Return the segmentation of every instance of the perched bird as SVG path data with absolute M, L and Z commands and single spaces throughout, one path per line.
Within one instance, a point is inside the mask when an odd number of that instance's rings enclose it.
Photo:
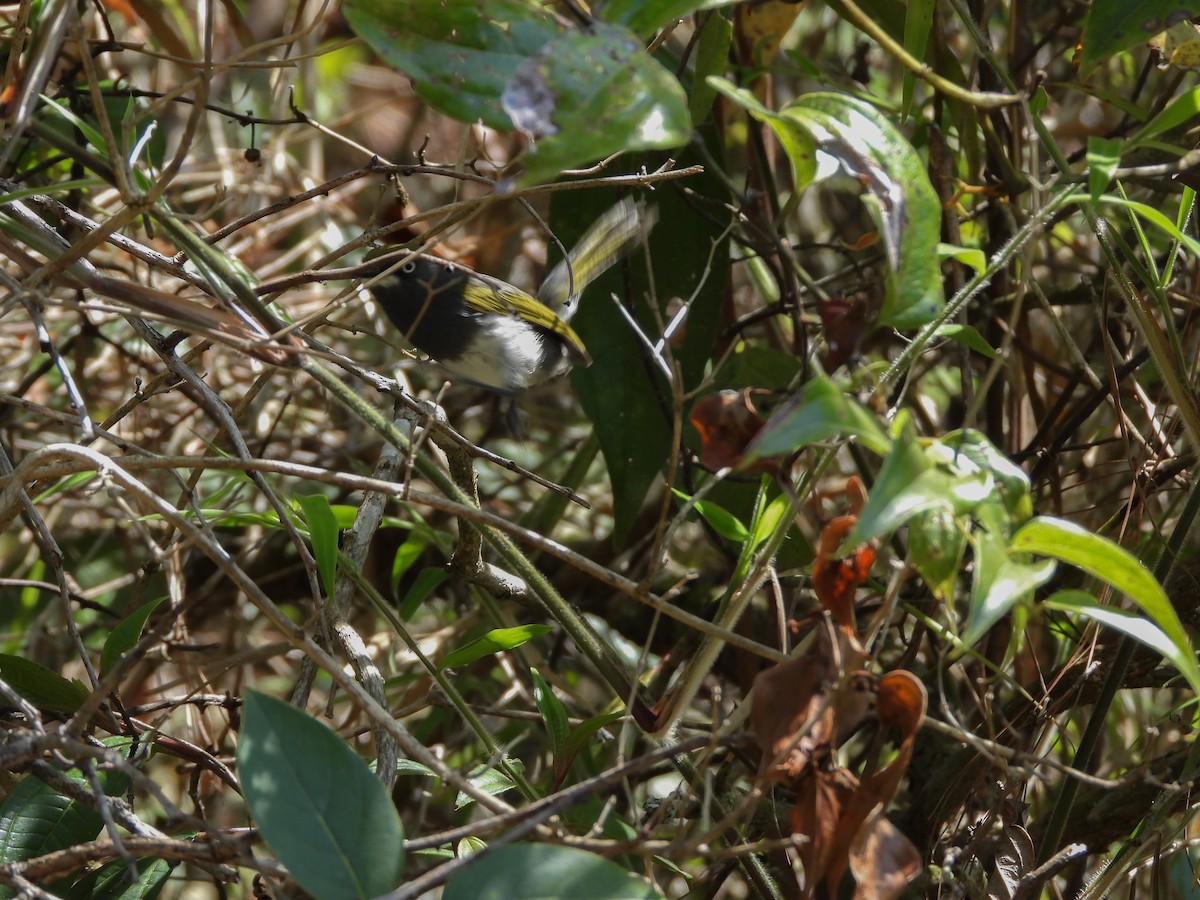
M 591 361 L 580 338 L 569 325 L 583 290 L 634 246 L 656 221 L 656 213 L 624 199 L 596 220 L 573 250 L 548 274 L 535 298 L 506 282 L 459 264 L 424 254 L 413 254 L 378 270 L 387 273 L 370 287 L 376 303 L 407 340 L 458 378 L 502 394 L 514 395 L 568 371 L 572 365 L 589 365 Z

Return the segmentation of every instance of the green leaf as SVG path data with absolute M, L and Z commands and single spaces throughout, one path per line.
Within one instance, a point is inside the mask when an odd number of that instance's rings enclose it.
M 254 690 L 244 693 L 244 722 L 237 750 L 238 770 L 247 804 L 266 842 L 300 885 L 311 894 L 330 900 L 373 897 L 393 889 L 399 882 L 403 864 L 403 831 L 391 799 L 365 763 L 330 729 L 286 703 Z
M 788 118 L 764 106 L 749 90 L 739 88 L 720 76 L 710 76 L 707 81 L 710 87 L 744 108 L 755 118 L 769 125 L 775 133 L 792 165 L 797 188 L 802 188 L 812 182 L 817 172 L 816 158 L 817 144 L 809 129 L 796 120 Z
M 587 31 L 566 28 L 564 21 L 539 5 L 511 0 L 412 0 L 403 4 L 378 0 L 355 0 L 344 5 L 347 21 L 382 57 L 409 76 L 418 95 L 448 115 L 468 123 L 480 119 L 496 129 L 522 131 L 532 138 L 522 184 L 555 176 L 563 169 L 600 159 L 622 150 L 675 148 L 686 142 L 691 130 L 686 94 L 675 77 L 647 54 L 636 34 L 622 26 L 595 21 Z
M 674 21 L 698 11 L 732 4 L 738 0 L 606 0 L 601 4 L 597 4 L 594 11 L 605 21 L 624 25 L 644 37 L 648 37 Z
M 780 494 L 773 499 L 753 522 L 750 536 L 742 556 L 746 559 L 769 539 L 776 531 L 784 517 L 791 508 L 791 498 L 786 494 Z M 764 477 L 764 491 L 769 481 Z
M 712 501 L 700 500 L 693 504 L 693 508 L 716 532 L 726 539 L 740 544 L 745 541 L 749 534 L 748 529 L 737 517 L 723 507 Z M 672 492 L 680 499 L 686 502 L 691 499 L 689 495 L 673 487 Z
M 1052 559 L 1030 562 L 1014 559 L 1010 555 L 1000 559 L 999 564 L 990 572 L 985 564 L 981 564 L 980 571 L 988 573 L 977 581 L 979 590 L 973 592 L 971 607 L 962 637 L 963 643 L 969 646 L 974 645 L 1005 615 L 1011 611 L 1019 604 L 1028 605 L 1032 602 L 1034 591 L 1052 578 L 1057 565 Z M 977 542 L 976 547 L 986 546 Z
M 495 796 L 512 789 L 516 786 L 512 777 L 500 767 L 486 766 L 480 766 L 470 772 L 468 776 L 469 781 L 478 790 L 490 796 Z M 474 798 L 461 792 L 456 796 L 455 809 L 461 809 L 475 802 Z M 510 769 L 517 772 L 524 773 L 524 764 L 518 759 L 506 758 L 505 762 Z
M 89 696 L 90 692 L 79 679 L 67 679 L 50 669 L 22 657 L 8 654 L 0 654 L 0 677 L 19 694 L 39 709 L 65 713 L 74 713 Z
M 1131 144 L 1139 143 L 1192 122 L 1200 115 L 1200 86 L 1195 86 L 1176 97 L 1160 112 L 1141 128 L 1131 140 Z
M 689 101 L 689 116 L 694 127 L 705 121 L 711 110 L 717 91 L 705 80 L 710 76 L 719 75 L 728 64 L 728 54 L 732 39 L 733 24 L 723 15 L 712 14 L 706 19 L 696 42 L 696 50 L 694 56 L 694 72 Z
M 682 191 L 659 191 L 652 197 L 660 220 L 648 236 L 649 257 L 653 264 L 653 286 L 642 254 L 637 253 L 602 276 L 589 288 L 572 322 L 594 359 L 593 366 L 572 370 L 571 384 L 598 438 L 611 485 L 614 545 L 622 546 L 651 488 L 672 455 L 672 428 L 660 399 L 670 395 L 656 366 L 648 360 L 649 351 L 611 299 L 616 293 L 652 343 L 660 337 L 660 322 L 670 319 L 670 298 L 690 298 L 681 344 L 670 348 L 682 371 L 684 391 L 699 386 L 714 355 L 730 269 L 729 236 L 724 219 L 698 215 Z M 552 223 L 566 246 L 571 246 L 596 217 L 613 206 L 611 190 L 559 193 L 551 204 Z M 686 180 L 689 190 L 699 196 L 713 196 L 724 188 L 708 166 L 705 172 Z M 705 157 L 691 146 L 682 151 L 676 165 L 703 164 Z M 711 128 L 700 132 L 713 153 L 720 150 Z M 651 298 L 659 305 L 657 311 L 650 309 Z
M 946 508 L 928 510 L 913 517 L 909 522 L 907 551 L 908 561 L 918 572 L 936 598 L 945 603 L 952 603 L 958 575 L 961 570 L 967 541 L 965 532 L 953 514 Z
M 95 839 L 105 825 L 101 815 L 86 804 L 69 799 L 33 776 L 26 776 L 13 787 L 0 805 L 0 865 L 27 860 Z M 128 776 L 120 771 L 98 769 L 97 776 L 106 795 L 119 796 L 128 789 Z M 103 744 L 114 749 L 124 749 L 130 745 L 130 738 L 107 738 Z M 87 780 L 80 770 L 72 769 L 65 773 L 67 777 L 91 790 Z M 14 896 L 10 888 L 0 885 L 0 899 Z
M 1200 694 L 1200 669 L 1193 654 L 1191 642 L 1167 596 L 1151 572 L 1124 548 L 1071 522 L 1051 517 L 1038 517 L 1026 524 L 1012 539 L 1011 550 L 1036 553 L 1066 562 L 1109 584 L 1128 597 L 1145 612 L 1176 649 L 1170 660 L 1176 664 L 1194 690 Z
M 646 882 L 603 857 L 572 847 L 543 844 L 514 844 L 499 848 L 480 857 L 451 876 L 442 894 L 442 900 L 505 900 L 510 897 L 528 900 L 548 900 L 552 898 L 570 898 L 576 900 L 661 900 L 661 896 Z
M 915 60 L 924 60 L 932 25 L 936 0 L 909 0 L 904 19 L 904 48 Z M 902 91 L 902 107 L 907 118 L 915 96 L 916 76 L 911 72 L 905 69 Z
M 1093 202 L 1097 202 L 1111 182 L 1113 174 L 1119 165 L 1124 142 L 1116 139 L 1109 139 L 1096 136 L 1089 136 L 1087 143 L 1088 177 L 1089 191 Z
M 938 243 L 938 254 L 940 259 L 952 258 L 969 267 L 977 274 L 981 274 L 987 269 L 987 259 L 985 254 L 981 249 L 961 246 L 945 243 Z
M 1194 658 L 1190 652 L 1183 652 L 1162 629 L 1149 620 L 1131 611 L 1101 604 L 1095 597 L 1085 591 L 1069 590 L 1055 593 L 1044 601 L 1043 605 L 1048 608 L 1085 616 L 1127 635 L 1160 654 L 1182 672 L 1186 671 L 1190 664 L 1194 664 Z M 1192 683 L 1192 690 L 1197 692 L 1197 685 Z
M 792 163 L 798 187 L 806 186 L 815 177 L 817 149 L 836 158 L 842 166 L 867 187 L 868 205 L 878 222 L 889 264 L 886 297 L 876 324 L 899 329 L 916 328 L 930 321 L 944 303 L 937 251 L 940 233 L 941 206 L 919 155 L 881 111 L 865 101 L 844 94 L 815 93 L 802 96 L 773 113 L 748 93 L 719 78 L 710 78 L 708 83 L 772 128 Z
M 338 524 L 328 499 L 324 494 L 297 495 L 296 501 L 303 512 L 319 574 L 327 597 L 333 597 L 336 578 L 338 543 Z
M 570 732 L 562 753 L 555 765 L 555 785 L 561 784 L 574 761 L 585 746 L 592 742 L 597 732 L 623 717 L 623 712 L 612 712 L 598 715 L 583 721 Z
M 566 29 L 561 19 L 522 0 L 482 0 L 478 3 L 459 0 L 413 0 L 401 4 L 390 0 L 347 0 L 341 7 L 347 22 L 385 61 L 409 77 L 417 95 L 442 112 L 462 122 L 481 120 L 492 129 L 511 130 L 514 125 L 500 105 L 500 95 L 518 67 Z
M 115 860 L 73 885 L 67 895 L 67 900 L 152 900 L 159 896 L 173 869 L 178 864 L 161 859 L 141 859 L 137 861 L 138 880 L 130 885 L 128 879 L 128 868 L 123 860 Z
M 819 377 L 806 384 L 801 394 L 782 405 L 770 418 L 747 448 L 741 463 L 743 468 L 758 460 L 790 454 L 810 444 L 842 435 L 854 436 L 875 453 L 885 456 L 890 446 L 890 441 L 874 415 L 856 401 L 848 397 L 828 378 Z
M 533 685 L 533 696 L 547 730 L 555 760 L 560 756 L 569 732 L 568 716 L 565 708 L 552 689 L 545 681 L 536 668 L 530 668 Z
M 1102 61 L 1141 44 L 1175 24 L 1186 20 L 1189 15 L 1200 15 L 1200 5 L 1194 0 L 1092 0 L 1081 37 L 1082 49 L 1078 73 L 1084 78 Z
M 974 327 L 968 325 L 952 324 L 945 324 L 938 328 L 936 334 L 941 337 L 948 338 L 964 345 L 990 359 L 994 359 L 996 355 L 995 350 Z
M 393 559 L 390 580 L 390 585 L 392 593 L 396 592 L 401 578 L 417 561 L 428 545 L 428 539 L 423 535 L 419 537 L 411 534 L 397 550 Z
M 1185 246 L 1194 257 L 1200 258 L 1200 242 L 1180 230 L 1176 223 L 1170 219 L 1158 209 L 1137 201 L 1132 201 L 1110 194 L 1105 194 L 1100 199 L 1100 203 L 1113 206 L 1126 208 L 1166 233 L 1170 238 Z
M 432 593 L 449 578 L 449 574 L 445 569 L 432 567 L 428 567 L 421 570 L 407 592 L 399 607 L 399 617 L 404 621 L 409 620 Z
M 890 268 L 885 301 L 878 317 L 878 325 L 900 329 L 916 328 L 929 322 L 944 304 L 937 252 L 940 236 L 941 206 L 921 159 L 911 145 L 880 110 L 865 101 L 844 94 L 813 93 L 786 104 L 779 112 L 809 130 L 820 149 L 838 159 L 850 173 L 867 185 L 869 205 L 879 224 Z
M 500 629 L 495 629 L 463 646 L 448 653 L 438 664 L 439 669 L 455 668 L 469 664 L 488 655 L 516 648 L 530 640 L 552 630 L 552 626 L 541 624 L 532 624 Z
M 107 673 L 126 651 L 135 646 L 150 615 L 163 601 L 166 597 L 160 597 L 137 608 L 120 621 L 107 636 L 101 652 L 101 674 Z

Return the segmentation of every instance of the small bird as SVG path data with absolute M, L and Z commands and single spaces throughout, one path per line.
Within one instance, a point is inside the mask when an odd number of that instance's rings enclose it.
M 573 250 L 546 277 L 535 298 L 506 282 L 461 264 L 414 252 L 389 271 L 370 288 L 377 304 L 408 341 L 462 380 L 510 396 L 565 373 L 574 365 L 589 365 L 591 361 L 582 341 L 569 324 L 583 290 L 634 246 L 656 221 L 656 212 L 624 199 L 596 220 Z

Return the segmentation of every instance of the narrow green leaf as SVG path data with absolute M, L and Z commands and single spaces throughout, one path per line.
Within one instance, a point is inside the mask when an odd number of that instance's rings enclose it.
M 622 718 L 625 714 L 621 712 L 613 712 L 598 715 L 585 720 L 571 730 L 560 758 L 555 765 L 555 780 L 556 786 L 561 784 L 574 761 L 585 746 L 593 741 L 597 732 Z
M 544 844 L 513 844 L 496 849 L 457 871 L 447 882 L 442 896 L 443 900 L 496 900 L 500 898 L 570 898 L 574 900 L 661 900 L 661 896 L 643 880 L 603 857 L 572 847 Z
M 72 713 L 80 707 L 90 693 L 83 683 L 77 679 L 67 679 L 48 668 L 19 656 L 0 653 L 0 675 L 13 689 L 37 708 L 57 712 Z
M 296 500 L 303 512 L 319 574 L 327 597 L 332 597 L 336 580 L 338 543 L 338 524 L 328 499 L 324 494 L 297 495 Z
M 536 668 L 531 668 L 530 672 L 533 684 L 533 696 L 550 739 L 554 758 L 556 762 L 561 754 L 569 732 L 568 716 L 565 708 L 552 689 L 545 681 Z
M 106 639 L 101 652 L 101 674 L 107 673 L 126 651 L 130 650 L 139 640 L 146 622 L 151 614 L 166 598 L 160 597 L 137 608 L 122 619 L 112 630 Z
M 1144 203 L 1129 200 L 1110 194 L 1105 194 L 1099 199 L 1102 204 L 1126 208 L 1155 226 L 1186 247 L 1193 257 L 1200 258 L 1200 242 L 1182 232 L 1175 223 L 1159 210 Z
M 752 530 L 743 556 L 748 558 L 749 554 L 754 552 L 765 543 L 775 532 L 790 508 L 791 498 L 786 494 L 781 494 L 773 499 L 765 508 L 762 513 L 752 524 Z
M 1124 548 L 1069 521 L 1048 517 L 1037 517 L 1027 524 L 1012 538 L 1012 550 L 1036 553 L 1066 562 L 1109 584 L 1127 596 L 1145 612 L 1177 650 L 1170 658 L 1178 667 L 1195 691 L 1200 692 L 1200 669 L 1193 654 L 1191 642 L 1167 596 L 1151 572 Z
M 715 502 L 704 500 L 696 502 L 693 507 L 700 516 L 719 534 L 726 539 L 740 544 L 745 541 L 749 534 L 748 529 L 736 516 Z M 691 499 L 689 495 L 672 487 L 672 492 L 680 499 L 686 502 Z
M 254 690 L 244 693 L 244 720 L 237 751 L 238 769 L 247 805 L 267 843 L 301 886 L 310 893 L 326 900 L 373 897 L 393 889 L 399 882 L 403 864 L 403 835 L 400 820 L 386 791 L 364 763 L 335 732 L 286 703 Z
M 1044 601 L 1044 606 L 1051 609 L 1082 615 L 1121 632 L 1160 654 L 1170 662 L 1182 673 L 1186 673 L 1190 665 L 1194 665 L 1194 656 L 1188 652 L 1181 652 L 1181 648 L 1160 628 L 1151 621 L 1131 611 L 1100 604 L 1095 597 L 1084 591 L 1071 590 L 1057 592 Z M 1200 685 L 1189 681 L 1194 692 L 1200 693 Z
M 1173 99 L 1165 108 L 1151 119 L 1131 140 L 1130 144 L 1136 144 L 1194 121 L 1200 114 L 1200 86 L 1194 86 Z
M 488 655 L 516 648 L 530 640 L 552 630 L 552 626 L 541 624 L 532 624 L 500 629 L 495 629 L 463 646 L 448 653 L 439 663 L 439 669 L 455 668 L 469 664 Z
M 444 568 L 426 567 L 420 571 L 400 604 L 398 613 L 402 621 L 408 621 L 432 593 L 449 578 L 449 574 Z
M 933 15 L 937 0 L 910 0 L 905 13 L 904 24 L 904 49 L 916 60 L 924 61 L 930 33 L 932 29 Z M 902 90 L 902 107 L 905 117 L 909 117 L 915 93 L 916 75 L 905 69 Z
M 410 534 L 397 550 L 393 559 L 390 580 L 391 593 L 396 593 L 401 577 L 412 567 L 428 545 L 427 538 Z
M 713 13 L 706 19 L 697 41 L 694 57 L 694 72 L 689 101 L 689 114 L 693 127 L 698 126 L 709 116 L 717 91 L 705 80 L 710 76 L 719 75 L 728 64 L 728 54 L 732 39 L 733 26 L 729 19 L 722 15 Z

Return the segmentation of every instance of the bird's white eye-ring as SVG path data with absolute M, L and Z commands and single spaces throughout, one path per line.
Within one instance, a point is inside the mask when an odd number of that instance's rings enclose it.
M 400 271 L 405 274 L 411 274 L 416 271 L 417 265 L 416 260 L 410 260 L 403 263 L 400 268 Z

